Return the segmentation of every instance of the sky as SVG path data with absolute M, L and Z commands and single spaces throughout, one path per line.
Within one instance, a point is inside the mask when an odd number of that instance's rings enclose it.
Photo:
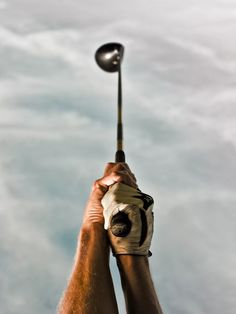
M 84 207 L 93 181 L 102 175 L 106 162 L 114 160 L 116 123 L 117 76 L 100 70 L 93 59 L 97 48 L 106 42 L 120 42 L 126 47 L 122 65 L 125 149 L 128 163 L 137 177 L 140 188 L 155 198 L 155 231 L 151 248 L 153 255 L 149 260 L 154 283 L 165 314 L 234 314 L 236 306 L 236 211 L 236 175 L 236 108 L 236 60 L 236 3 L 232 0 L 161 0 L 113 2 L 109 1 L 41 0 L 0 0 L 0 227 L 1 231 L 0 252 L 0 301 L 2 314 L 54 314 L 71 270 Z M 114 258 L 112 256 L 111 265 L 117 297 L 121 314 L 125 313 L 122 292 Z

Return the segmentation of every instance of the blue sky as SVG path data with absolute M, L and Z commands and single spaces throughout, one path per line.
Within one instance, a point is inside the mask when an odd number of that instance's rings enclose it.
M 124 3 L 107 1 L 71 1 L 0 0 L 0 226 L 1 230 L 0 253 L 0 286 L 1 314 L 53 313 L 70 273 L 84 206 L 93 180 L 101 176 L 105 163 L 113 160 L 115 148 L 117 75 L 103 72 L 95 65 L 94 54 L 99 45 L 112 41 L 121 42 L 125 47 L 123 66 L 124 121 L 125 147 L 128 163 L 136 175 L 141 189 L 153 195 L 156 202 L 155 230 L 150 261 L 153 278 L 165 314 L 235 314 L 236 302 L 236 244 L 235 223 L 236 149 L 235 102 L 236 64 L 235 59 L 236 3 L 231 0 L 135 1 L 129 0 Z M 113 257 L 111 263 L 121 313 L 125 313 L 122 294 Z

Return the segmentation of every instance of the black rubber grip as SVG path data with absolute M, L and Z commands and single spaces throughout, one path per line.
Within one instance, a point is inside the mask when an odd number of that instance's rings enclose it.
M 127 214 L 123 212 L 119 212 L 115 215 L 114 215 L 111 221 L 111 225 L 110 229 L 113 234 L 114 235 L 118 237 L 124 237 L 128 235 L 131 229 L 131 223 L 129 219 Z M 118 162 L 125 162 L 125 154 L 123 150 L 118 150 L 116 153 L 115 157 L 115 161 Z
M 123 150 L 117 150 L 116 154 L 115 155 L 115 162 L 125 162 L 125 154 Z

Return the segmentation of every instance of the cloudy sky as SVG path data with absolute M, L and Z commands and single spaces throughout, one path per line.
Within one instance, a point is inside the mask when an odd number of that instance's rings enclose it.
M 126 48 L 123 66 L 124 121 L 125 125 L 125 148 L 129 165 L 136 174 L 141 189 L 153 195 L 156 202 L 155 230 L 150 261 L 155 285 L 165 314 L 234 314 L 236 306 L 236 211 L 236 175 L 236 108 L 236 60 L 236 3 L 232 0 L 161 0 L 113 2 L 107 1 L 43 0 L 0 0 L 0 226 L 1 230 L 0 253 L 0 299 L 2 314 L 53 314 L 71 269 L 83 210 L 93 180 L 101 176 L 105 163 L 114 159 L 115 140 L 117 75 L 103 72 L 95 65 L 94 54 L 99 45 L 112 41 L 121 42 Z M 124 301 L 113 257 L 111 263 L 121 314 L 124 314 Z

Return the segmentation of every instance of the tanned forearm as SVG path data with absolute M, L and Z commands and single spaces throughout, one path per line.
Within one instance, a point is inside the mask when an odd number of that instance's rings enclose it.
M 151 277 L 148 260 L 147 256 L 121 255 L 117 255 L 117 262 L 120 273 L 123 291 L 125 297 L 127 313 L 130 314 L 141 314 L 146 313 L 159 314 L 163 314 L 154 287 Z
M 118 313 L 114 290 L 109 267 L 109 247 L 106 232 L 103 228 L 103 226 L 97 223 L 82 228 L 79 236 L 77 253 L 76 254 L 74 268 L 67 288 L 65 292 L 58 311 L 59 314 L 97 314 L 95 313 L 104 314 Z
M 58 314 L 117 314 L 118 310 L 111 276 L 109 266 L 109 246 L 107 234 L 103 227 L 104 223 L 103 210 L 101 202 L 109 187 L 118 182 L 137 188 L 136 180 L 126 163 L 109 163 L 106 168 L 103 177 L 95 181 L 85 210 L 83 222 L 78 241 L 78 246 L 73 271 L 66 290 L 59 307 Z M 117 260 L 126 301 L 127 314 L 142 314 L 144 313 L 163 314 L 157 298 L 149 270 L 148 260 L 146 256 L 118 255 Z

